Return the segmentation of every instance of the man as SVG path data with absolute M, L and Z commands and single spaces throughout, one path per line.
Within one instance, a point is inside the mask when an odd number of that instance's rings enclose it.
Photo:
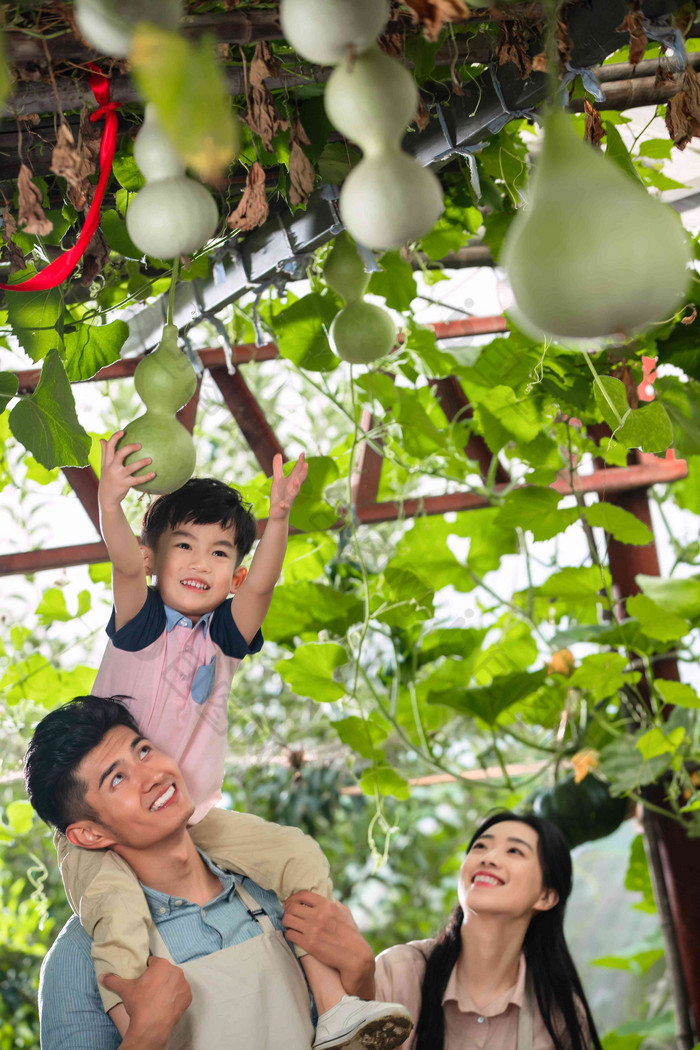
M 195 848 L 186 828 L 194 809 L 176 762 L 154 748 L 140 733 L 129 711 L 114 698 L 83 697 L 50 713 L 37 727 L 25 759 L 26 792 L 43 820 L 64 831 L 73 843 L 91 849 L 111 849 L 139 877 L 154 921 L 148 970 L 138 980 L 128 981 L 111 975 L 102 979 L 124 1002 L 104 1015 L 90 955 L 90 939 L 74 916 L 69 920 L 44 961 L 39 992 L 43 1050 L 218 1050 L 235 1044 L 239 1050 L 308 1050 L 314 1036 L 306 984 L 299 965 L 282 935 L 280 901 L 248 879 L 222 871 Z M 346 988 L 361 987 L 363 975 L 350 963 L 339 975 Z

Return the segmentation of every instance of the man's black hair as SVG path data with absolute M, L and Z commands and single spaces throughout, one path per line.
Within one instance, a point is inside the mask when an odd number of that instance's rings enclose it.
M 216 479 L 204 478 L 192 478 L 177 490 L 159 497 L 151 504 L 143 518 L 141 529 L 141 543 L 155 550 L 161 536 L 168 530 L 187 523 L 199 525 L 218 524 L 224 529 L 235 528 L 235 543 L 238 553 L 238 565 L 252 547 L 256 534 L 256 522 L 251 505 L 244 502 L 239 491 Z
M 87 783 L 76 775 L 77 768 L 88 753 L 95 748 L 112 728 L 124 726 L 138 733 L 139 729 L 131 714 L 118 697 L 102 698 L 94 696 L 77 697 L 51 712 L 38 723 L 26 754 L 24 764 L 24 774 L 28 798 L 41 819 L 64 833 L 68 825 L 78 820 L 99 820 L 98 816 L 85 801 Z

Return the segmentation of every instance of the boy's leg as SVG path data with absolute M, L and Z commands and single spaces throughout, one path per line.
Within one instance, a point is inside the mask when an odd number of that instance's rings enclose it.
M 152 921 L 143 892 L 133 871 L 117 854 L 110 850 L 93 851 L 74 846 L 58 831 L 54 837 L 60 871 L 69 902 L 84 928 L 93 939 L 91 953 L 97 975 L 113 972 L 124 978 L 139 978 L 146 968 L 149 951 L 149 929 Z M 99 991 L 105 1011 L 109 1011 L 121 1001 L 115 993 L 99 985 Z
M 278 825 L 252 815 L 215 808 L 200 822 L 189 829 L 194 842 L 216 862 L 248 876 L 265 889 L 273 890 L 282 901 L 299 890 L 312 890 L 332 900 L 332 886 L 327 859 L 316 842 L 297 828 Z M 389 1050 L 404 1041 L 412 1026 L 410 1015 L 401 1004 L 380 1003 L 346 995 L 337 970 L 320 962 L 295 945 L 320 1014 L 315 1045 L 320 1050 L 342 1050 L 350 1039 L 362 1039 L 368 1050 Z
M 253 815 L 218 808 L 214 808 L 197 824 L 189 828 L 193 841 L 216 862 L 248 876 L 264 889 L 271 890 L 283 901 L 300 889 L 312 890 L 330 899 L 333 895 L 328 861 L 315 840 L 297 828 L 275 824 Z

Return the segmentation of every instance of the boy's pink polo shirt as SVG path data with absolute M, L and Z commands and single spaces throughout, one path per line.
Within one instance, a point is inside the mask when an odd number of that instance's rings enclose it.
M 155 746 L 175 759 L 179 764 L 196 808 L 191 823 L 197 823 L 220 798 L 227 741 L 227 706 L 233 676 L 242 658 L 261 649 L 263 639 L 260 631 L 248 646 L 233 621 L 230 598 L 193 625 L 190 619 L 165 605 L 155 589 L 149 588 L 144 606 L 130 622 L 116 631 L 114 610 L 107 628 L 109 640 L 93 689 L 96 696 L 122 696 L 142 732 Z

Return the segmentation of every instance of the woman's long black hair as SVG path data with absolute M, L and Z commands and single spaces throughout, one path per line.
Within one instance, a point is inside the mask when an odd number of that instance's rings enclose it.
M 506 820 L 514 820 L 530 826 L 538 834 L 538 852 L 544 887 L 557 891 L 558 903 L 549 910 L 536 913 L 531 919 L 523 945 L 528 973 L 544 1023 L 557 1050 L 601 1050 L 601 1043 L 579 977 L 565 941 L 563 925 L 566 902 L 572 889 L 572 868 L 570 851 L 559 829 L 550 821 L 530 815 L 523 816 L 508 812 L 500 812 L 484 820 L 472 838 L 466 852 L 490 826 Z M 416 1031 L 415 1050 L 444 1050 L 444 1022 L 442 998 L 450 976 L 461 950 L 462 909 L 458 905 L 428 958 L 422 988 L 422 1003 Z M 588 1034 L 577 1009 L 577 1000 L 585 1012 Z M 565 1032 L 560 1031 L 563 1019 Z

